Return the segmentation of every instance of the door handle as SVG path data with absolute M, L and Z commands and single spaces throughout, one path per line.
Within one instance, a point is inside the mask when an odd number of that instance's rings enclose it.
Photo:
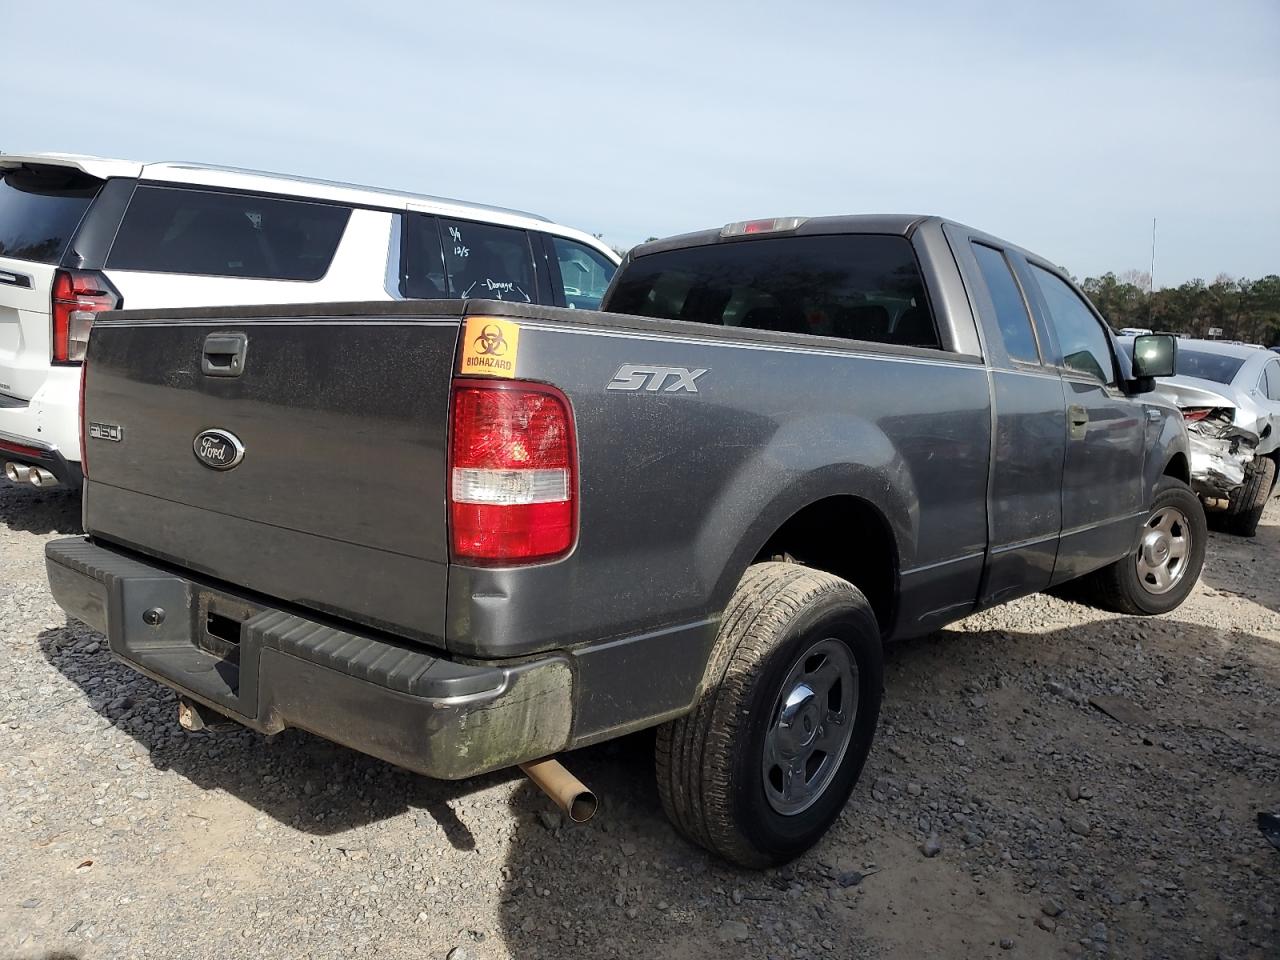
M 1067 409 L 1071 440 L 1083 439 L 1086 435 L 1089 418 L 1087 409 L 1080 404 L 1070 404 Z
M 25 274 L 18 273 L 5 270 L 0 272 L 0 283 L 13 286 L 30 289 L 32 285 L 31 277 Z
M 203 345 L 201 367 L 204 374 L 213 377 L 239 377 L 244 370 L 247 348 L 247 335 L 243 333 L 215 333 L 206 337 Z

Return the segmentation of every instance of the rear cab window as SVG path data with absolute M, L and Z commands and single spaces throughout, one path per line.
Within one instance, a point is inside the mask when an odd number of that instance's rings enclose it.
M 46 264 L 58 264 L 76 230 L 104 182 L 73 169 L 57 167 L 23 167 L 0 174 L 0 256 Z
M 915 253 L 906 237 L 874 234 L 836 234 L 776 237 L 716 243 L 654 253 L 631 261 L 610 293 L 605 309 L 634 315 L 918 347 L 939 348 L 941 344 Z
M 107 268 L 118 270 L 277 280 L 314 281 L 323 277 L 330 266 L 351 214 L 350 208 L 338 205 L 254 195 L 141 184 L 135 191 L 107 259 Z

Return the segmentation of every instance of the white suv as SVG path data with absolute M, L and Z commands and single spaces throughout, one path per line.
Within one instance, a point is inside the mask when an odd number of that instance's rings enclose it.
M 10 481 L 79 486 L 79 369 L 95 314 L 108 309 L 475 297 L 596 308 L 620 258 L 597 238 L 529 214 L 392 191 L 220 167 L 181 163 L 144 163 L 57 154 L 0 155 L 0 460 Z

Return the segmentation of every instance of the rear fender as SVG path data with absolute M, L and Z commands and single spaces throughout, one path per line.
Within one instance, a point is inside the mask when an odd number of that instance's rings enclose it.
M 913 562 L 919 522 L 917 486 L 905 462 L 886 435 L 871 422 L 859 418 L 827 414 L 804 418 L 785 424 L 764 448 L 742 463 L 726 483 L 722 496 L 705 518 L 696 536 L 696 559 L 708 582 L 714 582 L 713 607 L 723 609 L 742 575 L 774 533 L 803 508 L 828 497 L 846 495 L 861 498 L 879 510 L 889 526 L 898 551 L 900 567 Z M 750 518 L 744 529 L 742 518 Z

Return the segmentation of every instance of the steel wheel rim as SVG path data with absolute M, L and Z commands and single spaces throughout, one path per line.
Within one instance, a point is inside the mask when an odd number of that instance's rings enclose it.
M 1174 589 L 1184 578 L 1190 559 L 1193 538 L 1187 516 L 1177 507 L 1168 506 L 1155 510 L 1144 526 L 1137 553 L 1136 564 L 1139 582 L 1149 594 L 1162 595 Z
M 822 796 L 837 772 L 851 741 L 858 705 L 858 670 L 848 646 L 832 637 L 814 643 L 793 663 L 775 698 L 763 750 L 762 767 L 765 795 L 772 809 L 784 816 L 794 816 L 809 808 Z

